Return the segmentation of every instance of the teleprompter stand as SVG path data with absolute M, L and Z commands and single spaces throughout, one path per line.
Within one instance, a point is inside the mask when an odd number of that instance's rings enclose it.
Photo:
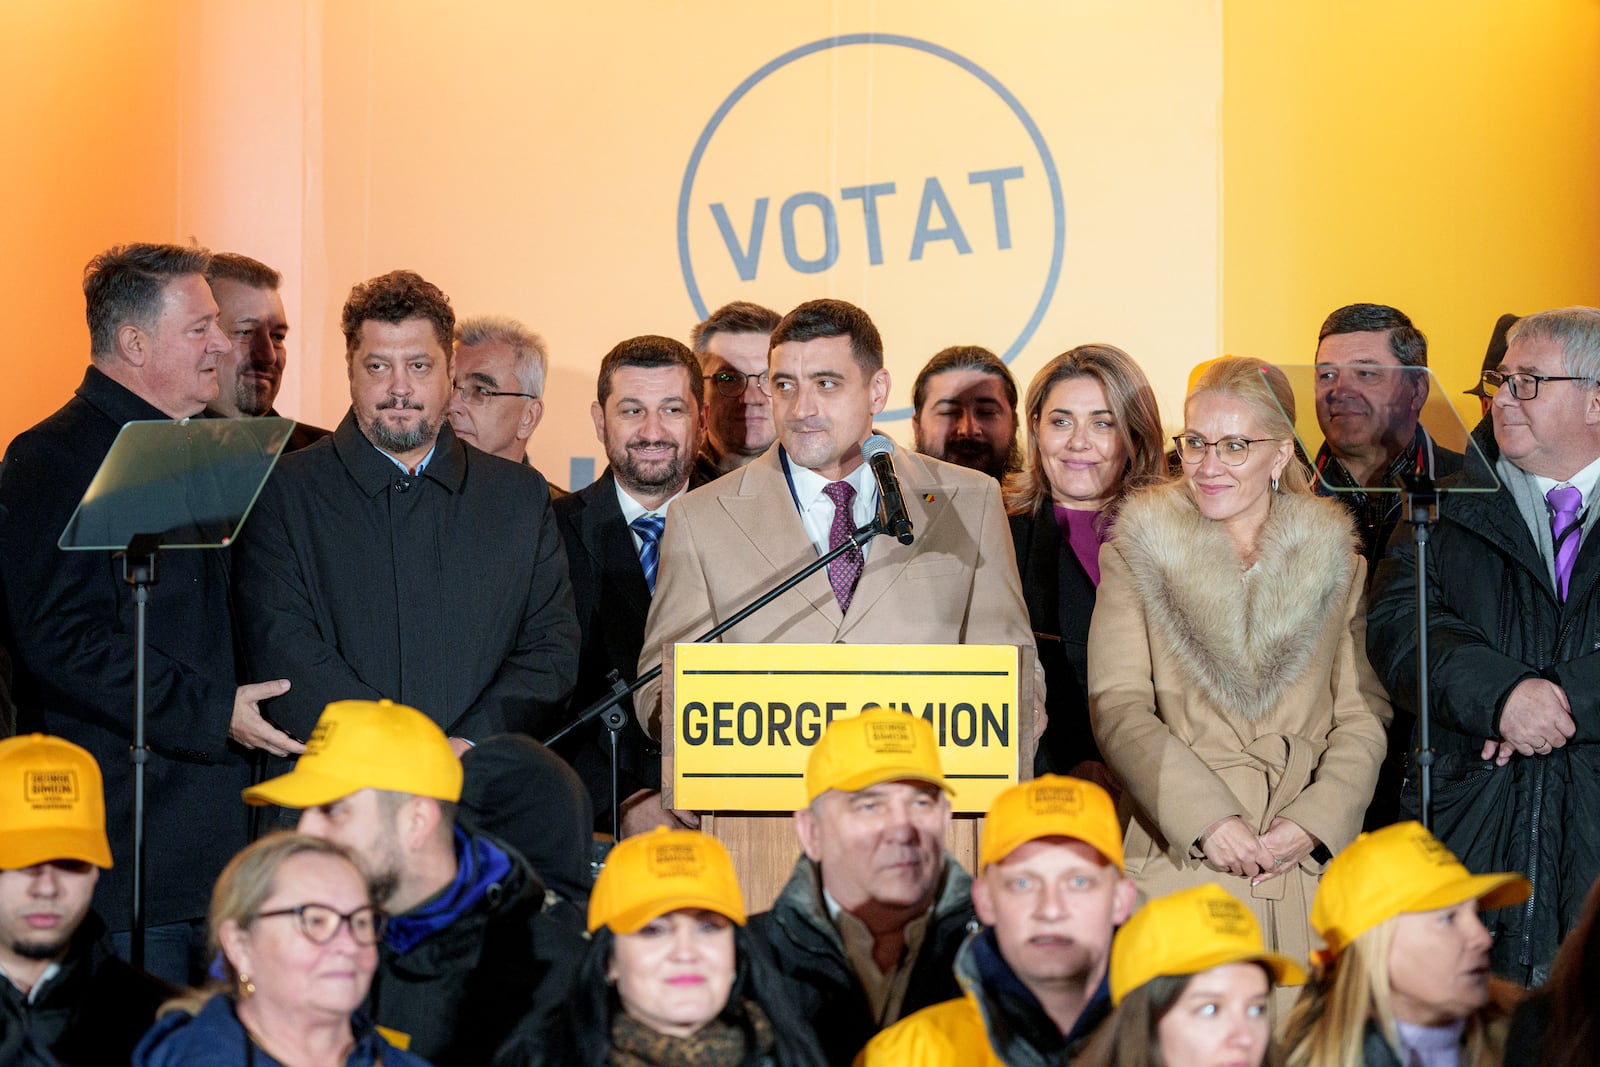
M 612 692 L 586 709 L 574 720 L 543 742 L 550 747 L 572 731 L 598 718 L 602 721 L 608 731 L 610 766 L 610 810 L 613 841 L 620 840 L 619 751 L 619 734 L 626 725 L 628 713 L 621 709 L 620 702 L 662 674 L 663 666 L 659 664 L 629 683 L 624 682 L 616 671 L 611 672 Z M 864 545 L 875 537 L 888 532 L 881 511 L 873 522 L 859 528 L 846 540 L 809 563 L 716 626 L 694 639 L 693 643 L 709 643 L 735 627 L 847 551 Z
M 134 621 L 135 690 L 129 759 L 132 783 L 130 963 L 142 969 L 145 955 L 144 887 L 146 875 L 146 771 L 150 756 L 146 735 L 146 665 L 148 609 L 162 551 L 224 548 L 233 542 L 295 424 L 291 419 L 269 418 L 136 421 L 123 426 L 58 541 L 59 549 L 75 551 L 111 551 L 121 564 L 122 581 L 131 587 Z M 195 620 L 195 625 L 215 625 L 214 620 Z

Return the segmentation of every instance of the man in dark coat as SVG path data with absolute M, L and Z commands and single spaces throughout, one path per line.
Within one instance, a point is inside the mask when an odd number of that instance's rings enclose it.
M 585 945 L 578 919 L 545 913 L 545 889 L 521 854 L 484 835 L 469 832 L 455 822 L 464 771 L 440 727 L 416 710 L 393 703 L 353 700 L 334 703 L 322 715 L 305 753 L 292 772 L 245 791 L 246 801 L 302 810 L 298 829 L 350 848 L 372 888 L 374 901 L 390 914 L 365 1009 L 391 1043 L 442 1067 L 488 1064 L 517 1023 L 529 1016 L 548 1016 L 565 1000 Z
M 237 253 L 215 253 L 205 275 L 219 308 L 219 322 L 231 345 L 218 364 L 219 389 L 217 398 L 207 406 L 211 412 L 222 417 L 278 417 L 274 406 L 286 364 L 286 339 L 290 328 L 279 291 L 281 273 L 256 259 Z M 328 430 L 302 422 L 297 422 L 283 451 L 296 451 L 328 435 Z
M 114 956 L 102 921 L 89 907 L 100 870 L 111 865 L 100 770 L 87 750 L 60 739 L 37 734 L 0 741 L 0 1063 L 12 1067 L 91 1067 L 128 1062 L 136 1044 L 154 1020 L 160 1003 L 176 991 L 171 987 Z
M 0 586 L 4 589 L 6 626 L 14 652 L 20 729 L 64 736 L 92 753 L 108 778 L 109 824 L 117 866 L 98 882 L 95 905 L 113 931 L 130 929 L 131 790 L 128 754 L 133 732 L 135 653 L 132 590 L 107 552 L 60 550 L 56 542 L 124 423 L 195 417 L 218 395 L 217 363 L 228 347 L 206 279 L 208 252 L 169 245 L 131 245 L 112 249 L 90 262 L 84 280 L 92 362 L 74 396 L 62 409 L 11 442 L 0 478 Z M 263 721 L 256 702 L 287 688 L 281 681 L 238 686 L 228 597 L 228 550 L 191 550 L 164 553 L 148 607 L 146 827 L 150 842 L 145 899 L 148 969 L 178 984 L 191 979 L 192 951 L 202 946 L 210 888 L 224 864 L 248 840 L 246 815 L 228 799 L 248 782 L 248 764 L 232 743 L 287 752 L 295 742 Z
M 625 682 L 635 679 L 654 583 L 658 541 L 668 507 L 683 493 L 699 483 L 692 470 L 704 427 L 705 389 L 694 354 L 680 342 L 661 336 L 643 336 L 620 342 L 601 362 L 592 416 L 609 465 L 597 482 L 556 502 L 554 509 L 564 542 L 582 638 L 578 683 L 571 704 L 576 715 L 612 690 L 607 676 L 614 670 Z M 664 821 L 682 825 L 659 804 L 661 748 L 637 723 L 630 699 L 621 703 L 629 718 L 619 738 L 619 789 L 625 835 Z M 598 720 L 578 729 L 562 746 L 586 784 L 602 830 L 610 832 L 609 738 Z
M 1592 532 L 1598 510 L 1589 506 L 1600 479 L 1600 309 L 1566 308 L 1524 318 L 1512 331 L 1504 364 L 1485 383 L 1494 389 L 1491 419 L 1479 425 L 1474 438 L 1493 462 L 1502 487 L 1494 493 L 1445 493 L 1428 551 L 1431 743 L 1438 754 L 1433 773 L 1433 831 L 1474 872 L 1519 870 L 1534 886 L 1527 904 L 1486 916 L 1496 938 L 1490 961 L 1494 971 L 1530 986 L 1544 982 L 1561 938 L 1576 924 L 1588 888 L 1600 872 L 1600 652 L 1600 551 Z M 1397 534 L 1375 578 L 1368 630 L 1368 654 L 1397 704 L 1415 709 L 1416 683 L 1415 553 L 1408 535 Z M 1401 814 L 1414 818 L 1419 807 L 1414 766 L 1405 780 Z
M 463 447 L 446 421 L 454 317 L 445 294 L 415 274 L 399 270 L 355 287 L 342 312 L 353 407 L 330 437 L 283 459 L 259 497 L 237 550 L 236 597 L 246 658 L 254 668 L 290 679 L 294 688 L 266 707 L 270 719 L 298 738 L 306 739 L 323 707 L 334 700 L 392 698 L 422 709 L 453 737 L 457 748 L 510 729 L 544 736 L 565 708 L 577 667 L 578 634 L 564 558 L 544 479 L 534 469 Z

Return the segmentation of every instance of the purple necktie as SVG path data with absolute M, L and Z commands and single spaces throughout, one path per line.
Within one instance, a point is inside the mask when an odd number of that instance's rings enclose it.
M 1582 503 L 1582 492 L 1573 485 L 1551 489 L 1545 497 L 1553 510 L 1551 521 L 1554 551 L 1556 590 L 1561 601 L 1566 599 L 1581 536 L 1578 521 Z
M 853 595 L 853 591 L 864 564 L 863 552 L 858 545 L 854 546 L 834 559 L 828 567 L 831 586 L 842 613 L 847 612 Z M 829 545 L 830 550 L 849 540 L 855 531 L 851 505 L 856 492 L 853 486 L 846 482 L 840 481 L 827 484 L 822 491 L 834 502 L 834 515 L 830 530 Z

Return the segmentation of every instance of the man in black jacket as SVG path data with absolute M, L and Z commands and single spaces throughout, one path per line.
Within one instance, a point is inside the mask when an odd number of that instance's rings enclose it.
M 0 741 L 0 1062 L 11 1067 L 85 1067 L 128 1062 L 137 1042 L 154 1020 L 159 1003 L 175 992 L 172 987 L 122 962 L 111 951 L 103 923 L 90 907 L 100 868 L 111 866 L 101 774 L 92 756 L 78 745 L 56 738 L 36 734 Z
M 849 1063 L 874 1034 L 908 1014 L 961 994 L 951 967 L 974 918 L 970 877 L 944 850 L 943 841 L 952 816 L 932 727 L 926 720 L 895 711 L 870 710 L 852 718 L 833 721 L 809 757 L 805 777 L 809 806 L 795 813 L 796 832 L 804 851 L 772 909 L 751 919 L 751 931 L 769 947 L 776 967 L 791 980 L 794 1000 L 817 1034 L 828 1063 Z
M 60 550 L 57 540 L 125 422 L 183 418 L 198 416 L 218 394 L 217 364 L 228 348 L 205 276 L 210 254 L 201 249 L 143 243 L 114 248 L 90 261 L 83 278 L 92 362 L 74 396 L 60 410 L 11 442 L 0 478 L 0 588 L 4 588 L 6 629 L 14 651 L 19 729 L 53 734 L 79 743 L 96 758 L 108 781 L 109 826 L 117 866 L 97 883 L 95 906 L 114 932 L 130 929 L 131 788 L 128 757 L 135 701 L 134 596 L 106 552 Z M 145 888 L 147 968 L 176 984 L 195 979 L 211 885 L 227 860 L 248 841 L 246 815 L 229 799 L 249 781 L 249 768 L 236 746 L 285 752 L 298 744 L 263 720 L 257 702 L 288 689 L 283 681 L 238 685 L 228 598 L 229 550 L 165 552 L 148 608 L 146 826 L 151 846 Z
M 303 809 L 298 829 L 349 847 L 371 886 L 375 902 L 390 914 L 366 1008 L 390 1042 L 443 1067 L 487 1064 L 516 1024 L 529 1015 L 546 1016 L 564 1000 L 585 945 L 577 918 L 558 919 L 545 914 L 545 890 L 521 854 L 455 823 L 464 772 L 441 728 L 417 710 L 393 703 L 352 700 L 331 704 L 320 718 L 305 752 L 292 772 L 244 791 L 246 802 Z
M 693 463 L 703 435 L 705 408 L 704 386 L 694 354 L 682 343 L 663 336 L 641 336 L 618 343 L 601 361 L 592 413 L 597 436 L 606 451 L 609 466 L 595 483 L 553 504 L 564 542 L 582 638 L 578 681 L 571 705 L 577 714 L 611 691 L 608 675 L 615 670 L 624 681 L 635 679 L 659 556 L 658 543 L 668 507 L 684 492 L 698 484 Z M 683 822 L 660 807 L 660 747 L 638 726 L 630 700 L 622 701 L 629 718 L 619 738 L 619 797 L 625 835 L 662 823 L 681 828 Z M 603 725 L 594 721 L 561 746 L 586 784 L 603 831 L 610 832 L 609 740 Z
M 1478 444 L 1493 461 L 1502 487 L 1494 493 L 1445 493 L 1428 551 L 1431 724 L 1434 750 L 1432 830 L 1473 871 L 1525 871 L 1534 889 L 1527 903 L 1485 917 L 1496 938 L 1490 961 L 1494 971 L 1530 986 L 1544 982 L 1562 935 L 1576 924 L 1586 892 L 1600 871 L 1600 599 L 1600 549 L 1593 534 L 1597 510 L 1590 505 L 1600 483 L 1600 309 L 1556 309 L 1522 319 L 1512 330 L 1505 360 L 1484 379 L 1492 395 L 1491 417 L 1474 432 Z M 1416 554 L 1408 534 L 1397 534 L 1376 573 L 1368 630 L 1367 652 L 1398 707 L 1416 709 Z M 1407 772 L 1401 815 L 1414 818 L 1419 804 L 1414 766 Z
M 564 712 L 577 669 L 578 635 L 563 552 L 543 477 L 535 469 L 462 446 L 448 423 L 454 317 L 446 294 L 414 273 L 399 270 L 354 287 L 342 313 L 353 408 L 329 437 L 282 459 L 260 495 L 237 549 L 236 596 L 246 657 L 253 667 L 290 680 L 294 687 L 264 709 L 276 724 L 303 741 L 325 705 L 337 700 L 391 698 L 420 709 L 450 734 L 459 753 L 475 740 L 510 730 L 544 736 Z

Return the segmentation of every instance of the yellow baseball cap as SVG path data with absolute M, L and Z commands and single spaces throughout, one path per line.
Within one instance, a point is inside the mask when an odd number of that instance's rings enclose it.
M 1207 883 L 1150 900 L 1119 929 L 1113 941 L 1110 965 L 1110 982 L 1113 1005 L 1120 1004 L 1125 996 L 1156 977 L 1194 975 L 1226 964 L 1256 962 L 1266 965 L 1279 985 L 1301 985 L 1307 980 L 1304 968 L 1285 956 L 1267 951 L 1260 926 L 1248 908 L 1219 885 Z
M 832 788 L 851 793 L 888 781 L 911 780 L 931 783 L 949 793 L 954 792 L 945 781 L 932 726 L 925 719 L 902 712 L 875 706 L 853 717 L 833 720 L 809 756 L 804 779 L 808 803 Z
M 371 788 L 458 802 L 462 790 L 463 769 L 442 729 L 417 709 L 389 701 L 344 700 L 327 705 L 293 771 L 242 791 L 245 802 L 254 805 L 275 804 L 296 810 L 330 803 L 366 788 Z
M 1316 955 L 1321 962 L 1329 962 L 1357 936 L 1399 914 L 1443 909 L 1476 899 L 1485 910 L 1514 905 L 1526 900 L 1532 891 L 1529 882 L 1518 873 L 1471 874 L 1446 847 L 1418 822 L 1408 821 L 1360 835 L 1352 844 L 1335 856 L 1324 872 L 1310 912 L 1311 925 L 1328 945 Z
M 1013 850 L 1030 841 L 1046 837 L 1070 837 L 1091 845 L 1120 870 L 1125 870 L 1122 829 L 1112 799 L 1102 787 L 1090 781 L 1051 774 L 1010 787 L 995 800 L 985 819 L 980 846 L 979 869 L 1004 860 Z
M 590 933 L 605 925 L 617 934 L 632 934 L 660 916 L 681 909 L 703 909 L 716 912 L 743 926 L 746 920 L 743 898 L 730 855 L 721 842 L 699 831 L 656 828 L 652 831 L 624 839 L 611 850 L 589 896 L 588 927 Z
M 79 746 L 60 738 L 36 733 L 0 740 L 0 870 L 17 870 L 53 860 L 80 860 L 106 869 L 113 866 L 105 824 L 105 806 L 102 773 L 92 754 Z

